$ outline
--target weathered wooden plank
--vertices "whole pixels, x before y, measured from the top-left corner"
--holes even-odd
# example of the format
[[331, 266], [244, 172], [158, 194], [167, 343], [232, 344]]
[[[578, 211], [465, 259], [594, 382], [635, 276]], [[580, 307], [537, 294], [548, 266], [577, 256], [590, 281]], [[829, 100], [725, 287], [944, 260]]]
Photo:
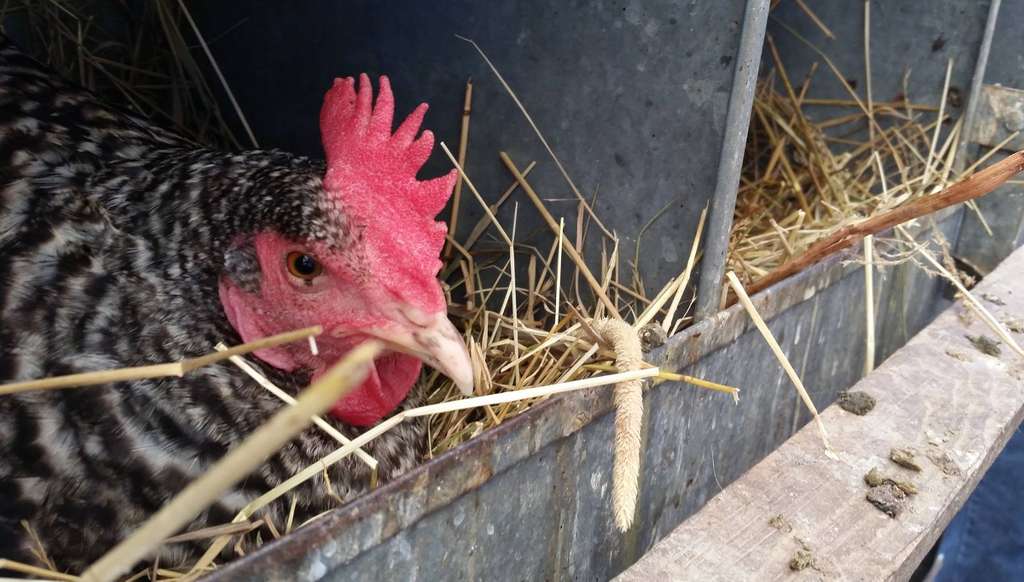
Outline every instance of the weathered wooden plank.
[[[875, 371], [853, 388], [871, 394], [878, 403], [866, 416], [857, 416], [832, 405], [823, 414], [839, 461], [826, 459], [815, 427], [810, 424], [714, 498], [703, 509], [672, 532], [617, 580], [773, 580], [777, 579], [906, 580], [983, 475], [1024, 416], [1024, 362], [1004, 346], [999, 357], [982, 353], [965, 335], [993, 335], [983, 323], [964, 320], [961, 306], [950, 308]], [[1002, 299], [1006, 305], [986, 304], [1001, 319], [1024, 317], [1024, 250], [1017, 250], [975, 290]], [[865, 475], [875, 467], [899, 480], [911, 481], [918, 490], [894, 519], [868, 503]], [[922, 472], [901, 468], [888, 459], [892, 448], [913, 448]], [[811, 564], [796, 574], [789, 564], [802, 550]], [[943, 468], [933, 460], [944, 456], [952, 462]]]

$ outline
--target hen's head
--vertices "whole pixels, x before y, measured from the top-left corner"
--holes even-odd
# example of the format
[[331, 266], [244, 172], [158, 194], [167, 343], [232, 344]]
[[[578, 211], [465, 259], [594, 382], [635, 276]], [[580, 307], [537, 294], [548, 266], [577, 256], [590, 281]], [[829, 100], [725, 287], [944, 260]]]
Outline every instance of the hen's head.
[[436, 276], [442, 264], [438, 258], [447, 228], [433, 219], [448, 200], [457, 174], [420, 182], [415, 177], [433, 148], [433, 136], [428, 130], [417, 136], [427, 105], [421, 105], [392, 133], [394, 102], [387, 77], [382, 77], [375, 105], [368, 77], [361, 75], [357, 92], [353, 78], [337, 79], [325, 98], [319, 119], [327, 167], [313, 194], [316, 203], [295, 208], [308, 227], [299, 235], [268, 229], [246, 238], [244, 255], [228, 260], [229, 273], [231, 260], [256, 262], [250, 272], [259, 273], [256, 281], [224, 276], [220, 282], [220, 299], [230, 322], [245, 342], [309, 325], [321, 325], [325, 331], [317, 340], [319, 354], [314, 355], [308, 346], [296, 344], [257, 351], [256, 355], [272, 366], [287, 371], [311, 370], [315, 379], [354, 346], [369, 339], [383, 340], [391, 349], [375, 361], [375, 366], [360, 388], [336, 404], [332, 415], [352, 425], [372, 425], [396, 408], [414, 386], [423, 361], [452, 378], [465, 394], [472, 388], [472, 367], [461, 336], [447, 318], [445, 297]]

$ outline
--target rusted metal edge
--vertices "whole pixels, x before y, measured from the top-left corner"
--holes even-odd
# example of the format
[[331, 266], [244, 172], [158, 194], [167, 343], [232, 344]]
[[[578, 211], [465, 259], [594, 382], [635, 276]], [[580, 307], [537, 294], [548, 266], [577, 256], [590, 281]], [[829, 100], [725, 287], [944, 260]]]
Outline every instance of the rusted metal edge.
[[[285, 557], [304, 556], [314, 547], [335, 541], [340, 530], [359, 529], [359, 547], [338, 548], [334, 561], [344, 563], [386, 540], [457, 498], [480, 487], [490, 479], [547, 446], [578, 431], [611, 410], [610, 390], [593, 393], [574, 393], [547, 400], [416, 468], [399, 478], [325, 515], [306, 527], [265, 545], [255, 552], [222, 567], [203, 579], [210, 581], [247, 579], [246, 572], [265, 570]], [[683, 369], [732, 342], [753, 326], [740, 305], [735, 305], [682, 331], [649, 355], [647, 360], [670, 369]], [[860, 246], [840, 253], [755, 295], [752, 300], [764, 318], [768, 320], [807, 300], [846, 277], [859, 273], [862, 268], [856, 262], [861, 252]], [[943, 222], [959, 209], [949, 208], [933, 216], [935, 222]], [[916, 231], [929, 229], [929, 222], [910, 229]], [[520, 438], [524, 432], [529, 438]]]

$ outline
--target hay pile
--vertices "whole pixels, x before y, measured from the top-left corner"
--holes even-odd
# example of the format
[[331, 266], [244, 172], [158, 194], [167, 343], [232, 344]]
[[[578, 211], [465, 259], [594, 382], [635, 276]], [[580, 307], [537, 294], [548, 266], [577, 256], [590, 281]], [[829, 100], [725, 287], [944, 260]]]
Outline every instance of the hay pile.
[[[815, 99], [806, 97], [817, 69], [816, 65], [799, 86], [793, 84], [769, 38], [775, 66], [760, 82], [756, 92], [727, 262], [745, 283], [756, 281], [792, 257], [798, 256], [816, 241], [844, 226], [898, 207], [909, 200], [940, 191], [986, 162], [988, 155], [959, 173], [953, 166], [962, 132], [962, 122], [954, 117], [961, 106], [961, 95], [949, 87], [950, 62], [938, 107], [902, 101], [873, 103], [869, 94], [859, 95], [822, 52], [818, 54], [848, 91], [849, 99]], [[977, 213], [977, 207], [972, 201], [968, 205]]]
[[[688, 269], [672, 280], [654, 299], [645, 296], [640, 286], [626, 282], [639, 280], [634, 274], [621, 273], [619, 240], [608, 235], [596, 216], [590, 215], [582, 204], [574, 221], [581, 226], [574, 242], [564, 235], [564, 219], [553, 229], [550, 246], [541, 248], [516, 242], [517, 218], [508, 229], [494, 221], [494, 214], [502, 203], [515, 204], [514, 217], [529, 210], [548, 215], [539, 196], [527, 196], [534, 207], [521, 207], [513, 198], [519, 185], [530, 187], [527, 176], [535, 165], [531, 162], [502, 195], [464, 241], [449, 240], [455, 250], [441, 276], [448, 286], [451, 317], [464, 332], [476, 372], [476, 389], [478, 394], [492, 394], [575, 380], [614, 370], [614, 353], [609, 346], [593, 342], [598, 336], [588, 322], [602, 318], [627, 319], [637, 331], [654, 321], [663, 336], [688, 321], [680, 302], [695, 260], [694, 252]], [[535, 401], [519, 401], [500, 406], [433, 416], [429, 426], [430, 450], [434, 456], [529, 408]], [[599, 272], [593, 274], [574, 249], [583, 247], [589, 232], [602, 236], [603, 254]], [[448, 402], [458, 396], [452, 382], [434, 372], [426, 377], [429, 403]], [[703, 382], [699, 384], [732, 394], [736, 391]], [[486, 236], [487, 228], [493, 231], [489, 241]]]

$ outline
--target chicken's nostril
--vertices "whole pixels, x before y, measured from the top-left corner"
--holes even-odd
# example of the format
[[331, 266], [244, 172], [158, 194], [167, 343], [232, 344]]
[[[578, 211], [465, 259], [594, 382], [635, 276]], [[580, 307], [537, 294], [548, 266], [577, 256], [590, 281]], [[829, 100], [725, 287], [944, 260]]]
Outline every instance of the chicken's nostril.
[[404, 304], [398, 306], [398, 310], [402, 317], [409, 321], [412, 325], [419, 327], [427, 327], [434, 323], [435, 317], [426, 313], [419, 309], [410, 305]]

